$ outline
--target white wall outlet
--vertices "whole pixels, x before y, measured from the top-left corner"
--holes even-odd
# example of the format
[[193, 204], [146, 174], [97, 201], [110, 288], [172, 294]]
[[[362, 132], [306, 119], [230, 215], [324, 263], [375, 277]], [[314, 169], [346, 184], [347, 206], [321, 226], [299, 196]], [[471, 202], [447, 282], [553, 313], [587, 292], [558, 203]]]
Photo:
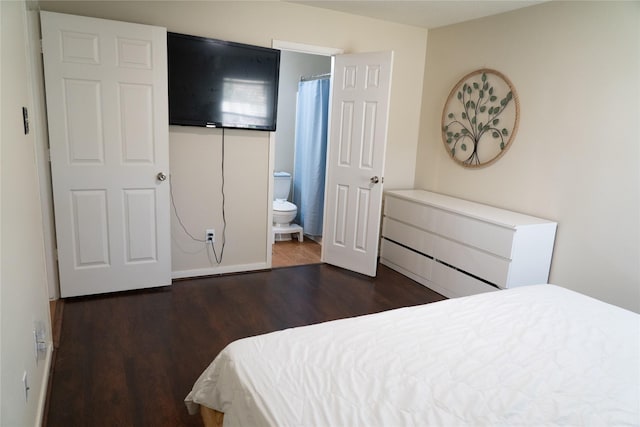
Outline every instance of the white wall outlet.
[[215, 243], [215, 229], [207, 229], [206, 232], [206, 239], [205, 239], [207, 243], [212, 242], [210, 243]]
[[46, 353], [47, 348], [46, 333], [44, 322], [38, 321], [34, 321], [34, 338], [35, 352], [36, 366], [40, 360], [44, 360]]

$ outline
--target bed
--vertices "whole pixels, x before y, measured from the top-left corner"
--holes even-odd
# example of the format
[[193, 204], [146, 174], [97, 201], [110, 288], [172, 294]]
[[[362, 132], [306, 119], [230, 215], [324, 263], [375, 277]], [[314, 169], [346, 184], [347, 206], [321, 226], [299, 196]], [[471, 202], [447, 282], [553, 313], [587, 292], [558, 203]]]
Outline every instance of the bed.
[[471, 296], [291, 329], [238, 340], [228, 345], [202, 373], [185, 400], [189, 413], [202, 412], [207, 423], [252, 426], [298, 426], [503, 425], [640, 425], [640, 315], [554, 285], [536, 285]]

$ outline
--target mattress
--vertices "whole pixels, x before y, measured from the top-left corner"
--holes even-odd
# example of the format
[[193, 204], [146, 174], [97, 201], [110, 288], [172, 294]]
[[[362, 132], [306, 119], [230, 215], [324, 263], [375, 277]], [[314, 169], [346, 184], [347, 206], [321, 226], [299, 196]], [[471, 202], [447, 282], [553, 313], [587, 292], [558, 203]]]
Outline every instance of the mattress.
[[536, 285], [477, 295], [285, 330], [235, 341], [226, 347], [202, 374], [185, 400], [189, 413], [197, 413], [200, 405], [224, 412], [224, 425], [265, 426], [297, 426], [498, 425], [640, 425], [640, 315], [553, 285]]

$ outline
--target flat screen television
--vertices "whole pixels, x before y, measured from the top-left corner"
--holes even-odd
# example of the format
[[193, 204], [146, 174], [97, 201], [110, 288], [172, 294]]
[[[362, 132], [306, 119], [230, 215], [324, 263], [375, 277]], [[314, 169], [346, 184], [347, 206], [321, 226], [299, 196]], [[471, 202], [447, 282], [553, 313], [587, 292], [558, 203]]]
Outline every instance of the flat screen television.
[[251, 129], [257, 130], [275, 131], [276, 125], [280, 54], [279, 50], [195, 36], [168, 32], [167, 36], [169, 113], [169, 124], [176, 125]]

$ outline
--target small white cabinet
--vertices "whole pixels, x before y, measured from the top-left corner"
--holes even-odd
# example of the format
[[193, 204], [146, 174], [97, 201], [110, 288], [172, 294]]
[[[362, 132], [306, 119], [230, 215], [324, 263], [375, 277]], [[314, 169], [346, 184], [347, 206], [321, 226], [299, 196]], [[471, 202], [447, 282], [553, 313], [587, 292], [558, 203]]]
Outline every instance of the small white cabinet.
[[381, 247], [381, 262], [447, 297], [457, 297], [525, 285], [547, 283], [557, 226], [555, 222], [423, 190], [399, 190], [386, 192]]

